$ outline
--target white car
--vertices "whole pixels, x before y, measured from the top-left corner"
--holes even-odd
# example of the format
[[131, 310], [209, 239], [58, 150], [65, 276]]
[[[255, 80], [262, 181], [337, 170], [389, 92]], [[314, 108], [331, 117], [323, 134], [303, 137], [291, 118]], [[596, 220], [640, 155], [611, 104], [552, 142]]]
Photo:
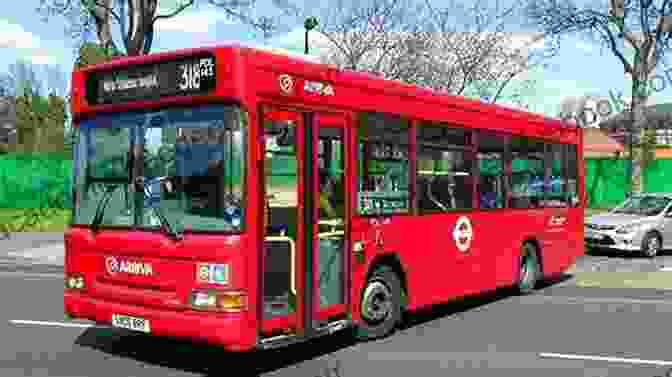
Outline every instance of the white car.
[[662, 250], [672, 247], [672, 193], [647, 193], [634, 195], [618, 206], [606, 213], [599, 214], [588, 217], [585, 221], [584, 237], [586, 245], [591, 248], [608, 249], [640, 253], [647, 257], [654, 257]]

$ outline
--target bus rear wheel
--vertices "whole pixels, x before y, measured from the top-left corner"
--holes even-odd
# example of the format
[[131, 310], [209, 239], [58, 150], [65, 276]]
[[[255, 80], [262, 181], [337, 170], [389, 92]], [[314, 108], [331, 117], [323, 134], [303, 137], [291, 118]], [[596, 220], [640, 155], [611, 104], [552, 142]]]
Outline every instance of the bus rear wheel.
[[360, 305], [360, 313], [362, 321], [355, 329], [355, 335], [358, 340], [370, 340], [384, 337], [389, 335], [394, 331], [401, 320], [401, 285], [398, 275], [389, 267], [383, 266], [375, 269], [367, 281], [362, 294]]
[[516, 289], [519, 294], [525, 295], [533, 292], [537, 284], [541, 274], [538, 252], [537, 248], [531, 242], [525, 242], [521, 248], [518, 273], [518, 281]]

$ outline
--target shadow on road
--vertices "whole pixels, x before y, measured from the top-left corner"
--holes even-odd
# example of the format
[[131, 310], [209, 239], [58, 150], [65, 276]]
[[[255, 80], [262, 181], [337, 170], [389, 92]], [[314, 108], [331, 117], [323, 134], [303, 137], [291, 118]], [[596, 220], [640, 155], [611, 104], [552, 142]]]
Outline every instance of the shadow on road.
[[[626, 259], [645, 260], [649, 259], [636, 252], [630, 252], [614, 250], [597, 248], [587, 248], [584, 255], [591, 256], [598, 256], [619, 258]], [[662, 250], [658, 252], [658, 256], [663, 256], [672, 255], [671, 250]]]
[[[350, 331], [343, 331], [324, 338], [317, 339], [280, 349], [245, 353], [231, 353], [211, 345], [164, 337], [154, 337], [131, 333], [121, 330], [99, 327], [92, 327], [84, 331], [74, 343], [80, 346], [91, 348], [117, 357], [128, 358], [149, 364], [206, 376], [227, 375], [236, 370], [235, 375], [240, 377], [257, 376], [327, 355], [357, 344]], [[402, 330], [412, 328], [441, 318], [455, 315], [511, 297], [512, 289], [502, 289], [477, 296], [472, 296], [408, 314]], [[339, 373], [325, 364], [314, 373], [314, 377], [340, 377]], [[567, 280], [572, 276], [564, 276], [542, 284], [540, 290]]]

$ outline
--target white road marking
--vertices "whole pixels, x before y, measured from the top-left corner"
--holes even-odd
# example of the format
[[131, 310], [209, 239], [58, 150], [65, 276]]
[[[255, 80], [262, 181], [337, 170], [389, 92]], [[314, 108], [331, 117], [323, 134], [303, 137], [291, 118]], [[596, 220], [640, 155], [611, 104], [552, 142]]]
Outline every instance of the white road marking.
[[13, 324], [39, 325], [52, 326], [65, 327], [69, 327], [86, 328], [92, 327], [96, 326], [92, 324], [72, 323], [56, 322], [41, 321], [19, 320], [10, 320], [9, 322]]
[[635, 364], [645, 364], [663, 366], [667, 366], [672, 365], [672, 361], [656, 360], [650, 360], [630, 358], [611, 357], [601, 356], [582, 355], [572, 354], [548, 353], [541, 353], [538, 355], [542, 358], [555, 358], [577, 360], [603, 361], [612, 362], [617, 362]]
[[666, 266], [659, 269], [661, 271], [672, 271], [672, 266]]

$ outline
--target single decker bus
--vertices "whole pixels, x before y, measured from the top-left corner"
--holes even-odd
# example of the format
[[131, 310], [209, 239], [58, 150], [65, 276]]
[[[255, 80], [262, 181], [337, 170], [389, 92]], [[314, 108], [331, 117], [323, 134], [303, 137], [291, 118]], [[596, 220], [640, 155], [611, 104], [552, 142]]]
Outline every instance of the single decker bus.
[[65, 236], [65, 275], [64, 308], [67, 316], [143, 333], [209, 342], [231, 351], [275, 348], [350, 328], [359, 340], [386, 337], [399, 327], [403, 314], [430, 305], [509, 286], [523, 294], [531, 292], [539, 281], [563, 274], [583, 252], [584, 179], [581, 130], [573, 125], [534, 114], [449, 95], [300, 58], [240, 45], [228, 45], [123, 58], [73, 71], [71, 107], [78, 138], [73, 153], [73, 217]]

